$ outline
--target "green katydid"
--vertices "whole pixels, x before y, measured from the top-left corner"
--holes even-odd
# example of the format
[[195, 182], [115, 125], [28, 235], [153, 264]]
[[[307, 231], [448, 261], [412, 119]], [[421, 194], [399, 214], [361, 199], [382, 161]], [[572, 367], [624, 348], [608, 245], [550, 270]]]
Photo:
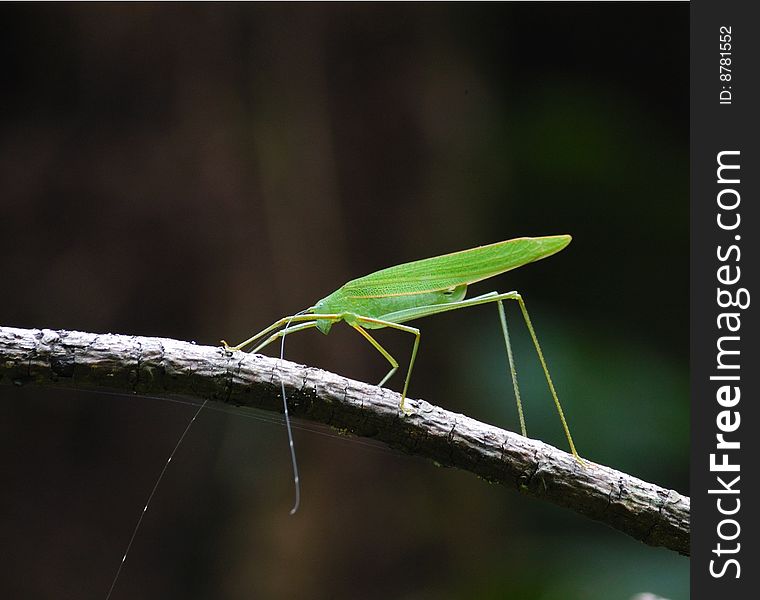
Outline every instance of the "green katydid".
[[[557, 253], [571, 242], [570, 234], [531, 238], [523, 237], [390, 267], [350, 281], [306, 310], [284, 317], [238, 345], [231, 346], [221, 341], [227, 351], [238, 351], [264, 338], [251, 352], [257, 352], [277, 339], [298, 331], [315, 328], [327, 335], [335, 323], [344, 321], [366, 339], [390, 364], [391, 368], [378, 385], [383, 386], [399, 367], [399, 363], [367, 330], [389, 327], [411, 334], [415, 337], [400, 402], [400, 410], [406, 414], [410, 412], [404, 404], [420, 340], [420, 329], [403, 323], [447, 311], [495, 302], [498, 308], [517, 405], [522, 435], [527, 435], [519, 390], [502, 300], [517, 300], [535, 347], [573, 456], [581, 463], [525, 304], [520, 294], [514, 291], [505, 293], [492, 292], [465, 300], [466, 286]], [[296, 485], [296, 509], [298, 505], [298, 478], [294, 455], [292, 454]], [[287, 404], [283, 388], [283, 399], [287, 421]]]
[[[284, 341], [287, 334], [315, 327], [326, 335], [335, 323], [344, 321], [366, 339], [390, 364], [391, 369], [378, 385], [384, 385], [400, 365], [366, 330], [388, 327], [409, 333], [415, 337], [399, 407], [404, 414], [410, 413], [405, 404], [408, 387], [420, 340], [420, 330], [402, 323], [439, 313], [493, 302], [497, 304], [518, 411], [522, 436], [527, 436], [516, 372], [502, 300], [517, 300], [536, 350], [572, 453], [578, 462], [583, 464], [575, 448], [568, 426], [525, 304], [520, 294], [514, 291], [505, 293], [492, 292], [465, 300], [467, 286], [474, 283], [555, 254], [571, 243], [571, 235], [557, 235], [533, 238], [518, 238], [387, 268], [349, 282], [308, 309], [281, 319], [233, 348], [222, 340], [225, 351], [238, 351], [265, 337], [251, 352], [257, 352], [278, 338], [282, 338], [280, 358], [284, 356]], [[110, 598], [149, 504], [167, 468], [192, 424], [207, 402], [204, 402], [191, 419], [171, 453], [149, 496], [133, 532], [106, 599]], [[300, 484], [284, 384], [280, 381], [294, 477], [295, 502], [290, 514], [296, 513], [300, 503]]]

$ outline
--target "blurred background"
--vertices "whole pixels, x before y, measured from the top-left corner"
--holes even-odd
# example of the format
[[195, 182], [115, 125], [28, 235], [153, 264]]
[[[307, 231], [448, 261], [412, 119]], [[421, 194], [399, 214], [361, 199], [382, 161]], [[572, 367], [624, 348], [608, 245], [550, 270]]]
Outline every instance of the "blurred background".
[[[0, 130], [0, 324], [163, 336], [209, 344], [240, 341], [282, 316], [304, 309], [350, 279], [399, 263], [520, 236], [572, 233], [574, 242], [561, 254], [472, 287], [471, 294], [518, 289], [527, 301], [580, 452], [587, 457], [688, 495], [688, 3], [524, 4], [2, 5], [0, 15], [2, 56]], [[648, 592], [675, 599], [688, 596], [688, 559], [646, 546], [605, 526], [474, 477], [300, 421], [295, 432], [303, 485], [302, 511], [290, 518], [292, 483], [285, 429], [277, 415], [212, 408], [202, 413], [167, 472], [135, 541], [113, 598], [427, 598], [608, 599]], [[9, 598], [104, 598], [151, 486], [195, 408], [185, 403], [115, 394], [0, 388], [0, 595]], [[502, 427], [518, 430], [496, 310], [487, 306], [418, 321], [424, 335], [409, 394]], [[327, 338], [314, 331], [288, 338], [287, 358], [373, 383], [387, 371], [384, 360], [349, 329], [337, 326]], [[516, 306], [508, 306], [530, 435], [565, 449], [566, 443]], [[399, 358], [409, 356], [409, 338], [379, 331], [380, 340]]]

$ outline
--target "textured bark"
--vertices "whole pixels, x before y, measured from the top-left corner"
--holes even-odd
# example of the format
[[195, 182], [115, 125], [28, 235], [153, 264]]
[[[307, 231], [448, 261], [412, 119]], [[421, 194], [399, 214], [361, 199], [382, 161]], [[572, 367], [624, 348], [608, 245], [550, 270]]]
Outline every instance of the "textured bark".
[[326, 424], [432, 460], [440, 464], [467, 470], [486, 480], [515, 488], [526, 495], [550, 501], [605, 523], [651, 546], [661, 546], [689, 556], [690, 522], [690, 498], [588, 460], [584, 469], [571, 455], [549, 445], [440, 408], [420, 400], [407, 400], [414, 413], [406, 417], [398, 410], [399, 397], [397, 393], [349, 379], [325, 371], [259, 355], [226, 352], [220, 347], [201, 346], [171, 339], [121, 335], [0, 327], [0, 385], [51, 385], [82, 389], [113, 389], [148, 395], [181, 395], [278, 412], [282, 410], [279, 380], [285, 383], [292, 415]]

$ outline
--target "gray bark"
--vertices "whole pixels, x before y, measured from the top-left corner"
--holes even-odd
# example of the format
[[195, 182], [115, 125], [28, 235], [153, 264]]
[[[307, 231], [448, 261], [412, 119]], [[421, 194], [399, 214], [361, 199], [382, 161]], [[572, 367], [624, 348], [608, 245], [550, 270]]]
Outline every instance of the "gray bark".
[[384, 442], [391, 447], [428, 458], [440, 464], [467, 470], [482, 478], [517, 489], [524, 494], [549, 501], [605, 523], [651, 546], [661, 546], [689, 556], [690, 522], [690, 499], [672, 490], [665, 489], [609, 467], [587, 461], [585, 467], [579, 465], [570, 454], [548, 445], [443, 409], [421, 400], [406, 400], [413, 413], [407, 417], [398, 410], [399, 394], [325, 371], [259, 355], [226, 352], [220, 347], [202, 346], [170, 339], [121, 335], [0, 327], [0, 385], [32, 385], [127, 391], [147, 395], [177, 395], [281, 412], [280, 379], [284, 382], [292, 415]]

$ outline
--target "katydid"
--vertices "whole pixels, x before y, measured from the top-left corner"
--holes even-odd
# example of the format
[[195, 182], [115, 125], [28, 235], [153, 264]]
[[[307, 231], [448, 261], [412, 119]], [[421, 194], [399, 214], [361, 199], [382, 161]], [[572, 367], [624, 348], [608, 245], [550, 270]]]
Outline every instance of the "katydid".
[[[534, 345], [572, 453], [576, 460], [582, 462], [576, 450], [559, 400], [523, 298], [517, 291], [504, 293], [492, 292], [465, 300], [466, 286], [552, 255], [566, 247], [571, 241], [571, 235], [556, 235], [533, 238], [522, 237], [390, 267], [351, 281], [304, 311], [282, 318], [235, 347], [221, 341], [226, 351], [239, 351], [262, 339], [251, 351], [255, 353], [277, 339], [298, 331], [315, 328], [327, 335], [334, 324], [343, 321], [365, 338], [390, 364], [391, 368], [378, 385], [383, 386], [399, 367], [399, 362], [367, 331], [388, 327], [414, 335], [414, 340], [399, 407], [404, 414], [411, 414], [405, 403], [411, 375], [420, 342], [420, 330], [404, 323], [420, 318], [448, 311], [490, 303], [497, 303], [517, 406], [522, 436], [527, 436], [519, 389], [502, 300], [517, 300]], [[298, 508], [299, 487], [295, 455], [291, 452], [296, 488], [296, 504], [292, 512]], [[287, 403], [283, 386], [283, 402], [288, 426]], [[289, 429], [289, 441], [292, 452], [293, 444]]]
[[[502, 300], [513, 300], [518, 303], [535, 348], [572, 453], [579, 463], [583, 464], [576, 450], [562, 409], [524, 301], [518, 292], [492, 292], [464, 300], [467, 286], [557, 253], [571, 242], [570, 234], [531, 238], [527, 237], [513, 239], [471, 249], [394, 266], [351, 281], [307, 309], [283, 318], [240, 344], [233, 347], [222, 341], [225, 351], [238, 351], [264, 338], [251, 352], [256, 352], [281, 337], [280, 359], [284, 356], [285, 335], [314, 327], [326, 335], [334, 324], [344, 321], [368, 341], [390, 364], [391, 368], [378, 385], [383, 386], [399, 367], [399, 362], [366, 331], [388, 327], [412, 334], [414, 342], [399, 405], [401, 412], [408, 415], [412, 412], [405, 405], [408, 387], [420, 340], [420, 329], [403, 324], [419, 318], [448, 311], [495, 302], [498, 309], [517, 406], [522, 436], [527, 435], [511, 345]], [[170, 455], [150, 494], [132, 534], [106, 599], [110, 598], [149, 504], [169, 464], [191, 426], [206, 403], [204, 402], [189, 422]], [[300, 503], [300, 484], [284, 384], [280, 381], [294, 477], [295, 502], [290, 514], [296, 513]]]

